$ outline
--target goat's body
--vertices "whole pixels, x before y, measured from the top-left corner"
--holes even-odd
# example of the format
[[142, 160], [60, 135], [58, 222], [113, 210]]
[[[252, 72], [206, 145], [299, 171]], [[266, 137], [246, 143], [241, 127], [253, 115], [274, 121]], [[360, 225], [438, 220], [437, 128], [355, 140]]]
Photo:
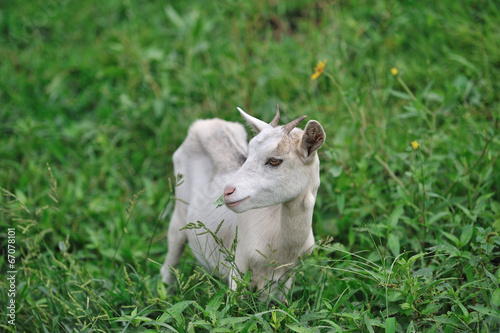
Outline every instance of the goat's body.
[[[183, 174], [184, 182], [176, 188], [176, 202], [168, 233], [168, 253], [162, 269], [163, 282], [171, 284], [175, 281], [169, 267], [177, 267], [184, 246], [187, 242], [196, 258], [209, 272], [228, 279], [231, 289], [237, 289], [233, 278], [240, 278], [238, 272], [244, 273], [251, 269], [251, 285], [263, 289], [269, 281], [276, 288], [276, 283], [284, 283], [286, 289], [290, 289], [291, 279], [287, 273], [300, 257], [312, 249], [314, 242], [312, 230], [312, 212], [319, 183], [319, 161], [308, 177], [312, 177], [311, 184], [295, 198], [286, 202], [236, 213], [226, 206], [216, 207], [215, 203], [231, 180], [244, 164], [248, 150], [246, 131], [242, 125], [217, 119], [196, 121], [190, 128], [187, 138], [174, 154], [173, 158], [175, 174]], [[202, 229], [183, 229], [189, 222], [201, 222], [219, 238], [226, 248], [230, 249], [238, 229], [237, 244], [233, 263], [225, 262], [225, 257], [213, 236]], [[302, 130], [296, 129], [296, 135], [301, 134]], [[282, 293], [278, 293], [278, 297], [282, 298]]]
[[246, 139], [246, 131], [242, 125], [217, 119], [198, 120], [191, 126], [187, 137], [183, 143], [173, 155], [174, 173], [183, 175], [183, 183], [175, 189], [176, 201], [173, 215], [168, 229], [169, 249], [162, 273], [164, 282], [172, 283], [172, 276], [168, 267], [177, 265], [184, 244], [188, 242], [195, 257], [209, 272], [213, 272], [221, 276], [227, 275], [227, 270], [225, 266], [220, 264], [220, 252], [215, 241], [211, 235], [207, 234], [196, 236], [203, 230], [181, 230], [190, 222], [200, 221], [209, 229], [215, 232], [220, 222], [225, 220], [216, 236], [223, 240], [224, 246], [230, 247], [235, 235], [236, 214], [224, 206], [217, 209], [214, 203], [219, 197], [228, 181], [245, 161], [247, 144]]

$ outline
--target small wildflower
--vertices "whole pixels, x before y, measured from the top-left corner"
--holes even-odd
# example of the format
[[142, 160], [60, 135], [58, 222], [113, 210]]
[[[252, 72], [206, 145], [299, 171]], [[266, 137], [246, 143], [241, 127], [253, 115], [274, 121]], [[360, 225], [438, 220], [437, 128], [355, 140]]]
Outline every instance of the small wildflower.
[[411, 144], [414, 150], [420, 149], [419, 148], [420, 146], [418, 142], [417, 141], [413, 141], [412, 143], [411, 141]]
[[323, 72], [326, 66], [326, 64], [327, 60], [325, 58], [323, 61], [319, 61], [315, 67], [314, 69], [314, 73], [311, 76], [311, 80], [314, 80], [318, 78]]
[[392, 67], [390, 71], [393, 76], [397, 76], [399, 72], [397, 68], [396, 67]]

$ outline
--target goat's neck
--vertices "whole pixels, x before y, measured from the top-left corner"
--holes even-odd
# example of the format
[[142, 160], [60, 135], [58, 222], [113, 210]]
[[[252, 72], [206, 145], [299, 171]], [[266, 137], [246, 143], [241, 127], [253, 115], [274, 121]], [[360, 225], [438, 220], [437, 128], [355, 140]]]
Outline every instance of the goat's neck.
[[313, 211], [316, 193], [316, 190], [308, 189], [291, 201], [281, 204], [280, 218], [280, 222], [283, 246], [286, 248], [297, 250], [301, 249], [303, 245], [310, 235], [311, 229]]

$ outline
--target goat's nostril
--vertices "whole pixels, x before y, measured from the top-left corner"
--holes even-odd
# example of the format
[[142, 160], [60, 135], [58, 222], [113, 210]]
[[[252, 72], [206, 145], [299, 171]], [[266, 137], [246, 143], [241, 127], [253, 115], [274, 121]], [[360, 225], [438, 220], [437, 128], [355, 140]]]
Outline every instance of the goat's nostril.
[[236, 189], [234, 187], [230, 186], [229, 186], [225, 188], [224, 191], [224, 195], [227, 196], [231, 195]]

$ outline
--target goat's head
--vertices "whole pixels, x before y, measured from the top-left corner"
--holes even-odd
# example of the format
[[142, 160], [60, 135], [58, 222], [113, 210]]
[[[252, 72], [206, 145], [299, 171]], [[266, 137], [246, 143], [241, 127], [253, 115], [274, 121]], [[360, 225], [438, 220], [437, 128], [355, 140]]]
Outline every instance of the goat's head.
[[239, 213], [252, 209], [270, 206], [277, 204], [291, 201], [301, 194], [308, 186], [315, 195], [319, 182], [319, 161], [316, 151], [324, 142], [326, 135], [319, 122], [312, 120], [308, 122], [304, 130], [295, 127], [306, 117], [300, 117], [283, 126], [278, 126], [279, 116], [279, 108], [277, 110], [275, 118], [268, 124], [247, 114], [242, 110], [238, 108], [242, 116], [257, 134], [249, 143], [247, 160], [228, 183], [224, 191], [224, 199], [228, 208]]

